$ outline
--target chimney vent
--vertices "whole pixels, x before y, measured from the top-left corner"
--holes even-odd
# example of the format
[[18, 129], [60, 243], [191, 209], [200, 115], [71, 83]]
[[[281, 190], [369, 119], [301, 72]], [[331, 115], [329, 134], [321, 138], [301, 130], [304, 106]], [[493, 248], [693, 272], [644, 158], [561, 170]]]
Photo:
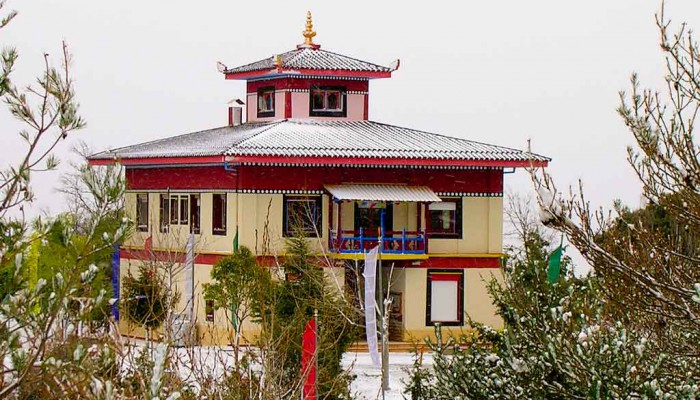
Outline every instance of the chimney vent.
[[233, 99], [227, 104], [229, 105], [228, 110], [228, 126], [237, 126], [242, 124], [242, 113], [243, 109], [242, 107], [245, 103], [239, 99]]

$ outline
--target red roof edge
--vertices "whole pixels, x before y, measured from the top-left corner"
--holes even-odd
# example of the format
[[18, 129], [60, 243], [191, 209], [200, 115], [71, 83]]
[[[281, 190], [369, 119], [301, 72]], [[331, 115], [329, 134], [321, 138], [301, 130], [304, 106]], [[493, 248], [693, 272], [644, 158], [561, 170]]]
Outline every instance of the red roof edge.
[[283, 74], [290, 75], [311, 75], [366, 78], [372, 79], [381, 78], [391, 78], [391, 71], [359, 71], [318, 69], [282, 69], [280, 70], [272, 68], [274, 69], [268, 69], [235, 73], [224, 72], [225, 79], [229, 80], [246, 79], [273, 74], [274, 75], [279, 75]]
[[227, 156], [225, 161], [236, 163], [264, 163], [287, 164], [327, 165], [332, 164], [355, 165], [384, 165], [395, 166], [399, 165], [418, 166], [457, 166], [480, 167], [502, 167], [507, 168], [514, 167], [548, 167], [548, 161], [534, 160], [466, 160], [432, 159], [394, 158], [341, 157], [298, 157], [276, 156]]
[[124, 165], [167, 165], [198, 164], [220, 164], [224, 163], [224, 156], [203, 156], [201, 157], [161, 157], [139, 158], [115, 159], [89, 159], [87, 163], [91, 166], [98, 166], [119, 164]]

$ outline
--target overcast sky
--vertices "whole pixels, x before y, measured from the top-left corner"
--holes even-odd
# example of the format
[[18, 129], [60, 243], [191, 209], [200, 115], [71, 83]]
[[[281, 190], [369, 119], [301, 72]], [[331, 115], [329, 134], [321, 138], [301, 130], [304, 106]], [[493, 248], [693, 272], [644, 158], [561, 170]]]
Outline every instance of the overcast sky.
[[[370, 120], [524, 149], [529, 138], [534, 151], [553, 158], [549, 169], [561, 189], [583, 180], [592, 204], [608, 207], [616, 197], [633, 206], [639, 205], [639, 186], [625, 160], [625, 149], [633, 140], [616, 113], [618, 91], [629, 89], [629, 75], [636, 70], [645, 86], [662, 88], [663, 63], [654, 16], [661, 3], [656, 0], [522, 1], [402, 2], [372, 1], [142, 1], [10, 0], [8, 6], [19, 11], [19, 15], [0, 35], [3, 46], [17, 46], [20, 54], [15, 80], [25, 84], [42, 70], [42, 54], [47, 51], [57, 63], [61, 40], [66, 40], [74, 57], [73, 69], [78, 97], [87, 127], [76, 135], [97, 151], [223, 125], [227, 122], [226, 101], [245, 96], [244, 82], [224, 80], [215, 67], [216, 60], [233, 67], [289, 50], [301, 43], [306, 11], [312, 10], [317, 43], [326, 49], [386, 66], [399, 57], [402, 65], [392, 78], [370, 82]], [[0, 115], [3, 128], [0, 153], [3, 164], [16, 159], [21, 148], [12, 119], [3, 108]], [[668, 0], [667, 12], [677, 24], [683, 21], [700, 28], [700, 1]], [[46, 174], [37, 178], [40, 209], [58, 211], [65, 206], [53, 190], [58, 174]], [[526, 174], [521, 171], [506, 178], [507, 189], [524, 193], [531, 190]], [[58, 154], [67, 158], [69, 143]]]

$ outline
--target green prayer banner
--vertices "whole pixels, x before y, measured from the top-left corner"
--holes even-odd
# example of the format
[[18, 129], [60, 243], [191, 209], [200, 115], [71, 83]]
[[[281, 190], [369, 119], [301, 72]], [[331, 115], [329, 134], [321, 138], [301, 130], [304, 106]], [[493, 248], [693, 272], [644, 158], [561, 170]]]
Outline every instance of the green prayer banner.
[[548, 279], [551, 284], [555, 284], [559, 280], [561, 269], [562, 247], [561, 245], [550, 254], [548, 262]]

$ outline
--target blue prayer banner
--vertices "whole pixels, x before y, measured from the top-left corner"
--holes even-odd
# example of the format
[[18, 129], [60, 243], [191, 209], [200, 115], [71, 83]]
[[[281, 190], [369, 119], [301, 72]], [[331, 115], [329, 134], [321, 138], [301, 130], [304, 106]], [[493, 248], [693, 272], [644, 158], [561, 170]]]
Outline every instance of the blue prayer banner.
[[113, 293], [112, 297], [113, 299], [112, 310], [115, 320], [115, 321], [119, 321], [119, 310], [120, 288], [120, 244], [113, 244], [112, 266], [112, 283]]

